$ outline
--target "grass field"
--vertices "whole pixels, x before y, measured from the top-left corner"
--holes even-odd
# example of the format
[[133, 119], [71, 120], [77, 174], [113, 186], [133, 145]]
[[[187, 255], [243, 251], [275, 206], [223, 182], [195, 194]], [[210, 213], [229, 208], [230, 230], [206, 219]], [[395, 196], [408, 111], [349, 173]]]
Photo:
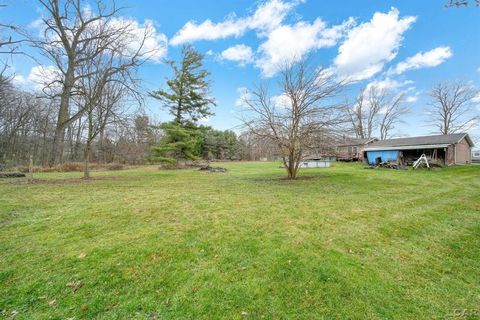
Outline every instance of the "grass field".
[[339, 164], [327, 169], [306, 169], [300, 174], [309, 177], [295, 181], [284, 180], [285, 172], [273, 163], [230, 163], [222, 165], [231, 170], [225, 174], [206, 173], [193, 170], [163, 171], [150, 167], [113, 172], [94, 172], [95, 181], [86, 182], [78, 179], [82, 173], [37, 173], [38, 182], [30, 184], [0, 179], [0, 309], [4, 318], [27, 319], [371, 319], [477, 319], [480, 314], [480, 166], [466, 166], [427, 171], [364, 170], [361, 165]]

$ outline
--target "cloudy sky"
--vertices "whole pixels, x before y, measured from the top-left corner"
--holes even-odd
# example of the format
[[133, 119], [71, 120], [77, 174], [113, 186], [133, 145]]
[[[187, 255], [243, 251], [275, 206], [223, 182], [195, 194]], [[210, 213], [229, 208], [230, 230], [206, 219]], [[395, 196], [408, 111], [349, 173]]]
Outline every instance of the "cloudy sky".
[[[128, 7], [122, 11], [122, 19], [133, 20], [140, 35], [145, 28], [155, 31], [147, 43], [148, 48], [157, 48], [156, 54], [140, 69], [145, 86], [149, 91], [163, 86], [171, 71], [162, 62], [164, 58], [178, 59], [182, 44], [190, 43], [205, 56], [205, 67], [212, 72], [213, 94], [218, 102], [214, 115], [204, 123], [220, 129], [233, 129], [238, 125], [237, 115], [241, 109], [238, 100], [244, 89], [263, 81], [269, 83], [274, 92], [278, 64], [287, 59], [309, 56], [313, 63], [331, 68], [341, 75], [353, 78], [357, 81], [344, 94], [353, 97], [362, 87], [374, 84], [405, 92], [407, 96], [406, 103], [413, 109], [396, 131], [400, 135], [431, 134], [434, 129], [426, 123], [427, 91], [437, 81], [451, 79], [470, 81], [480, 87], [480, 7], [470, 6], [466, 8], [444, 8], [447, 0], [395, 1], [353, 0], [349, 1], [279, 0], [258, 1], [226, 0], [125, 1], [118, 1]], [[0, 9], [0, 21], [16, 23], [36, 32], [41, 11], [36, 1], [18, 0], [6, 0], [7, 7]], [[36, 56], [41, 65], [26, 57], [16, 57], [12, 63], [19, 85], [35, 87], [42, 79], [42, 74], [54, 72], [46, 59]], [[169, 117], [156, 100], [147, 100], [147, 112], [160, 121], [169, 120]], [[480, 135], [479, 127], [472, 134]]]

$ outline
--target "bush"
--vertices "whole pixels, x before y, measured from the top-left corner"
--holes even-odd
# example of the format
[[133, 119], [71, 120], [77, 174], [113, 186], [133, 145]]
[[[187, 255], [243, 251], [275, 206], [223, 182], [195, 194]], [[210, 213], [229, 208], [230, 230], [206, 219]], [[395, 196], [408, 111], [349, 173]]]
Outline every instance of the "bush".
[[66, 163], [60, 164], [55, 166], [55, 171], [62, 172], [66, 172], [83, 171], [84, 169], [84, 165], [83, 163], [67, 162]]
[[119, 163], [110, 163], [106, 165], [106, 169], [109, 170], [122, 170], [124, 169], [124, 165]]

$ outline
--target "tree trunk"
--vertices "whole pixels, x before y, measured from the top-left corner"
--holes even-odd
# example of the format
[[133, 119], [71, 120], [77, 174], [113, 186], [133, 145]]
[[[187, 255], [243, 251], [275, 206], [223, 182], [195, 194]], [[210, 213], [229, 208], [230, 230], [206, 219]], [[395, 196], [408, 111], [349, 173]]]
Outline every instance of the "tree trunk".
[[84, 153], [84, 179], [89, 179], [90, 177], [90, 172], [89, 165], [90, 157], [91, 141], [89, 140], [87, 140]]
[[60, 160], [59, 153], [62, 148], [65, 129], [64, 127], [57, 125], [56, 129], [55, 127], [55, 132], [49, 159], [49, 166], [53, 166], [55, 164], [60, 162]]
[[73, 72], [74, 70], [73, 65], [69, 65], [65, 78], [65, 82], [63, 87], [63, 91], [60, 100], [60, 106], [56, 125], [54, 138], [53, 142], [49, 162], [50, 167], [55, 164], [61, 163], [63, 159], [63, 150], [66, 127], [68, 124], [69, 111], [69, 107], [71, 92], [73, 85], [75, 81]]
[[294, 152], [290, 152], [288, 159], [287, 171], [288, 179], [296, 179], [297, 173], [297, 165], [296, 167]]

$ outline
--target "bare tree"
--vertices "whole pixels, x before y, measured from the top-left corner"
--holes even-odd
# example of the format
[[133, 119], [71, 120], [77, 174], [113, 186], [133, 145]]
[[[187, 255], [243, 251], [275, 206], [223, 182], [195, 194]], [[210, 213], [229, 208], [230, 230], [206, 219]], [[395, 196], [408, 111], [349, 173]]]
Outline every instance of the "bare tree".
[[[86, 117], [87, 132], [86, 143], [84, 151], [84, 178], [90, 178], [89, 164], [91, 148], [94, 140], [105, 128], [110, 121], [115, 121], [115, 117], [120, 113], [123, 106], [122, 101], [129, 94], [141, 102], [141, 95], [136, 89], [139, 82], [135, 77], [137, 69], [140, 64], [138, 58], [140, 51], [137, 51], [132, 57], [128, 44], [123, 41], [117, 41], [112, 47], [110, 39], [99, 38], [91, 42], [86, 51], [95, 51], [99, 48], [103, 48], [101, 55], [97, 55], [92, 59], [82, 64], [79, 68], [80, 74], [87, 74], [90, 76], [80, 78], [76, 86], [78, 89], [78, 101], [81, 106], [79, 109], [84, 110]], [[92, 29], [92, 33], [96, 34], [101, 33]]]
[[391, 96], [385, 100], [382, 106], [380, 113], [381, 118], [379, 123], [380, 139], [382, 140], [390, 138], [392, 131], [398, 123], [402, 121], [401, 117], [406, 114], [410, 112], [410, 109], [403, 104], [404, 100], [404, 93], [399, 93], [399, 94]]
[[377, 90], [376, 86], [372, 86], [368, 89], [362, 88], [352, 107], [347, 104], [347, 110], [348, 118], [355, 134], [357, 138], [363, 139], [372, 137], [372, 135], [378, 124], [378, 116], [385, 96], [385, 92]]
[[[342, 122], [339, 106], [332, 103], [332, 99], [342, 91], [346, 82], [337, 80], [336, 76], [323, 68], [308, 68], [305, 62], [295, 63], [286, 63], [281, 71], [280, 86], [283, 94], [276, 98], [269, 95], [265, 86], [261, 85], [257, 87], [244, 97], [244, 103], [247, 114], [242, 119], [245, 127], [255, 135], [266, 139], [277, 146], [283, 160], [289, 179], [296, 179], [299, 165], [303, 155], [310, 150], [314, 144], [313, 139], [317, 132], [329, 127], [333, 127]], [[276, 102], [280, 96], [283, 103]]]
[[430, 92], [431, 101], [430, 106], [430, 117], [429, 121], [436, 127], [441, 134], [448, 134], [468, 131], [474, 127], [480, 119], [480, 117], [474, 107], [477, 103], [476, 98], [480, 95], [480, 91], [468, 83], [460, 81], [453, 82], [445, 81], [434, 85]]
[[395, 94], [390, 90], [386, 88], [380, 88], [374, 85], [372, 85], [367, 88], [362, 89], [352, 106], [346, 103], [346, 112], [349, 123], [356, 137], [361, 139], [372, 138], [374, 134], [378, 131], [381, 139], [387, 139], [390, 135], [396, 124], [401, 121], [401, 116], [410, 111], [403, 105], [404, 93]]
[[[99, 0], [94, 0], [92, 10], [86, 10], [86, 0], [64, 0], [60, 4], [60, 0], [38, 0], [45, 10], [43, 21], [45, 27], [41, 39], [32, 39], [33, 46], [40, 49], [41, 53], [51, 61], [59, 72], [57, 77], [47, 84], [45, 90], [59, 87], [59, 90], [53, 90], [53, 94], [59, 96], [59, 107], [57, 115], [57, 120], [54, 138], [52, 145], [50, 164], [61, 162], [63, 154], [63, 147], [66, 128], [71, 123], [80, 117], [85, 111], [81, 108], [72, 113], [70, 105], [71, 97], [77, 94], [75, 86], [82, 79], [90, 77], [92, 74], [80, 72], [82, 64], [87, 63], [104, 53], [107, 48], [116, 46], [122, 39], [126, 39], [125, 35], [129, 33], [130, 27], [127, 23], [110, 23], [120, 9], [116, 7], [113, 0], [110, 5], [106, 5], [105, 1]], [[133, 54], [138, 60], [140, 48]], [[92, 51], [92, 43], [100, 44]], [[142, 45], [145, 38], [139, 41]]]

